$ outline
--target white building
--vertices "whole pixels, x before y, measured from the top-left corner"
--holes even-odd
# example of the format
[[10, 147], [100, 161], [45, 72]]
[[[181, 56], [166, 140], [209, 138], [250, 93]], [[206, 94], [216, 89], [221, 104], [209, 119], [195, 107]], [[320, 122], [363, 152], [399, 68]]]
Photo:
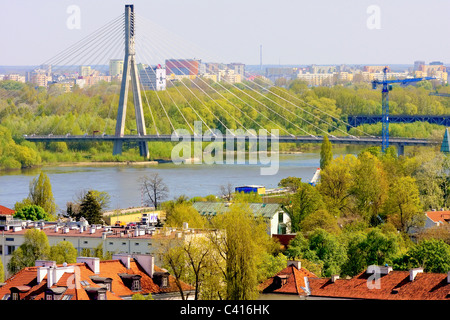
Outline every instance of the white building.
[[160, 91], [166, 89], [166, 70], [159, 65], [155, 67], [151, 67], [144, 68], [139, 72], [140, 76], [140, 80], [142, 85], [145, 90], [149, 90]]

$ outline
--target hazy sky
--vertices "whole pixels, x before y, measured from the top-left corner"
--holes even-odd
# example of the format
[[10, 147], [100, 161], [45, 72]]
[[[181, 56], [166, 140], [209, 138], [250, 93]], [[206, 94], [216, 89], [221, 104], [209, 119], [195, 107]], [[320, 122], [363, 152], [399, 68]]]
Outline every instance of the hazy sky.
[[[263, 64], [411, 64], [416, 60], [450, 62], [450, 1], [446, 0], [369, 0], [172, 0], [137, 0], [133, 1], [113, 0], [104, 1], [92, 0], [39, 0], [0, 0], [0, 65], [38, 65], [118, 16], [124, 11], [124, 4], [133, 3], [138, 14], [220, 58], [224, 62], [242, 62], [248, 64], [259, 64], [261, 44], [263, 47]], [[73, 4], [80, 9], [80, 29], [69, 29], [66, 24], [70, 14], [66, 11]]]

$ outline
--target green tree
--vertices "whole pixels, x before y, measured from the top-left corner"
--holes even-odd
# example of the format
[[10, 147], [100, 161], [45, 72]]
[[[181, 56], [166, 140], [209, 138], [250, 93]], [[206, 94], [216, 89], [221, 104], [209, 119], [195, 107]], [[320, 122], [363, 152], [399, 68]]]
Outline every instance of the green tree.
[[295, 177], [288, 177], [280, 180], [280, 181], [278, 184], [279, 187], [283, 187], [287, 188], [291, 191], [295, 193], [300, 185], [302, 184], [301, 178]]
[[364, 152], [358, 156], [358, 162], [352, 170], [353, 182], [351, 192], [355, 197], [357, 208], [360, 215], [373, 225], [377, 225], [380, 221], [378, 216], [386, 200], [388, 192], [388, 183], [386, 175], [382, 165], [381, 161], [370, 153]]
[[1, 257], [0, 260], [0, 283], [3, 283], [5, 279], [5, 275], [3, 263]]
[[172, 227], [183, 227], [183, 223], [188, 223], [189, 228], [204, 228], [206, 220], [202, 217], [198, 211], [194, 208], [190, 202], [183, 202], [181, 203], [174, 203], [173, 206], [163, 205], [163, 207], [167, 208], [166, 213], [166, 225]]
[[76, 261], [77, 255], [77, 251], [74, 247], [71, 242], [66, 241], [62, 241], [50, 247], [50, 252], [49, 256], [50, 260], [55, 261], [56, 261], [57, 264], [61, 264], [65, 262], [68, 263], [75, 263]]
[[91, 190], [86, 193], [86, 194], [80, 205], [80, 216], [84, 217], [89, 223], [90, 224], [100, 224], [103, 222], [102, 217], [101, 206], [94, 194]]
[[346, 242], [347, 260], [342, 267], [342, 275], [354, 276], [364, 270], [368, 266], [373, 264], [380, 265], [389, 264], [391, 265], [398, 255], [400, 251], [400, 237], [395, 232], [383, 231], [379, 228], [375, 228], [367, 232], [358, 231], [350, 233], [343, 237], [341, 241]]
[[332, 160], [333, 159], [332, 146], [330, 141], [329, 140], [328, 136], [323, 136], [323, 141], [321, 146], [320, 159], [320, 166], [321, 170], [325, 169]]
[[38, 229], [30, 229], [24, 232], [24, 241], [22, 245], [16, 250], [12, 254], [10, 261], [7, 266], [8, 271], [13, 274], [21, 270], [22, 268], [27, 267], [34, 266], [36, 260], [42, 260], [47, 258], [50, 252], [50, 246], [46, 234], [42, 231]]
[[271, 277], [286, 267], [287, 263], [287, 258], [284, 254], [280, 253], [274, 255], [268, 252], [264, 252], [262, 260], [258, 268], [258, 282], [261, 282]]
[[425, 272], [446, 273], [450, 270], [450, 246], [441, 240], [431, 239], [429, 240], [423, 240], [416, 245], [412, 246], [404, 255], [394, 261], [394, 268], [402, 270], [408, 270], [417, 267], [423, 267]]
[[350, 211], [352, 203], [351, 201], [351, 190], [354, 182], [352, 173], [353, 169], [358, 162], [358, 159], [352, 155], [346, 155], [346, 157], [340, 156], [332, 160], [325, 169], [321, 171], [321, 175], [320, 182], [317, 186], [318, 189], [328, 210], [339, 215]]
[[231, 300], [247, 300], [256, 299], [258, 295], [257, 284], [258, 286], [257, 271], [257, 267], [260, 263], [264, 252], [270, 247], [271, 240], [266, 231], [266, 223], [261, 219], [255, 218], [251, 210], [247, 204], [241, 203], [236, 203], [231, 206], [229, 211], [223, 214], [215, 216], [212, 221], [213, 228], [216, 230], [210, 234], [210, 240], [216, 251], [217, 265], [222, 265], [220, 261], [224, 261], [224, 266], [221, 270], [226, 287], [226, 299]]
[[35, 221], [42, 220], [49, 221], [51, 217], [45, 212], [43, 208], [37, 205], [28, 205], [21, 208], [15, 212], [14, 217], [14, 218], [18, 219]]
[[154, 299], [151, 294], [150, 292], [147, 296], [140, 294], [133, 294], [132, 296], [132, 300], [154, 300]]
[[424, 223], [424, 217], [419, 197], [419, 191], [415, 179], [409, 176], [404, 176], [396, 179], [392, 178], [394, 180], [389, 189], [389, 193], [388, 198], [385, 204], [385, 210], [389, 220], [397, 227], [397, 229], [403, 232], [408, 232], [411, 227], [421, 227]]
[[313, 213], [319, 209], [323, 207], [323, 204], [321, 196], [318, 190], [314, 187], [307, 183], [301, 183], [298, 187], [296, 192], [291, 198], [292, 203], [290, 207], [286, 207], [291, 221], [291, 231], [296, 232], [300, 230], [300, 223], [309, 215]]
[[291, 241], [287, 250], [285, 251], [287, 256], [292, 259], [304, 259], [315, 265], [316, 273], [319, 269], [321, 272], [321, 276], [329, 277], [334, 274], [339, 274], [341, 270], [341, 266], [345, 263], [347, 258], [344, 244], [340, 240], [337, 236], [333, 235], [322, 229], [318, 228], [309, 234], [308, 238], [305, 238], [301, 233], [297, 233], [296, 237]]
[[45, 173], [41, 172], [38, 178], [34, 178], [30, 183], [29, 192], [29, 198], [32, 204], [37, 205], [43, 208], [48, 214], [53, 215], [56, 213], [56, 206], [52, 191], [50, 180]]
[[339, 238], [331, 234], [324, 230], [319, 228], [312, 232], [309, 237], [309, 249], [314, 252], [319, 260], [323, 261], [323, 266], [322, 275], [328, 277], [334, 274], [340, 274], [341, 267], [345, 262], [347, 258], [345, 248], [343, 244], [339, 240]]

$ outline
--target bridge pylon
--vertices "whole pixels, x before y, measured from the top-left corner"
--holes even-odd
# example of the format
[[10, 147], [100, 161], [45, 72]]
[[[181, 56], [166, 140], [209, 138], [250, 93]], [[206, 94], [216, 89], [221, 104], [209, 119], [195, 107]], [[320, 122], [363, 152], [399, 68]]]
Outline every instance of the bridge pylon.
[[[125, 5], [125, 52], [122, 77], [120, 94], [115, 132], [115, 137], [124, 137], [125, 122], [127, 106], [129, 86], [131, 80], [131, 88], [133, 95], [136, 120], [136, 125], [137, 135], [144, 136], [146, 132], [141, 95], [135, 51], [135, 26], [134, 5]], [[148, 144], [147, 141], [138, 141], [141, 156], [148, 158], [149, 154]], [[114, 140], [113, 155], [121, 154], [123, 141], [119, 139]]]

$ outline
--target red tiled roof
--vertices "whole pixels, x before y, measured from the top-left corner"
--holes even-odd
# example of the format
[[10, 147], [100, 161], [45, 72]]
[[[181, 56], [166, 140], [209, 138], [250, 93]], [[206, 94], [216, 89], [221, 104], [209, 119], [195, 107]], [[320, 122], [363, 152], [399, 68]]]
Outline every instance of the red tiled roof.
[[[260, 292], [265, 293], [295, 294], [298, 295], [305, 295], [308, 293], [302, 288], [306, 288], [305, 277], [317, 277], [313, 273], [303, 268], [298, 269], [294, 265], [290, 265], [276, 274], [276, 275], [263, 282], [259, 287]], [[279, 281], [283, 281], [280, 287], [280, 283], [276, 283], [279, 277]]]
[[278, 240], [282, 246], [286, 247], [288, 246], [290, 241], [297, 235], [293, 234], [273, 234], [272, 237], [278, 239]]
[[388, 274], [380, 276], [379, 289], [368, 286], [368, 282], [373, 283], [374, 279], [371, 274], [363, 272], [351, 279], [337, 279], [334, 283], [328, 278], [309, 278], [309, 283], [312, 297], [313, 296], [354, 299], [397, 300], [450, 300], [450, 284], [447, 283], [447, 274], [427, 273], [421, 273], [417, 274], [414, 280], [409, 281], [409, 271], [392, 271]]
[[[130, 266], [128, 270], [120, 260], [114, 260], [100, 261], [100, 273], [96, 274], [88, 267], [83, 263], [69, 264], [69, 266], [74, 266], [78, 267], [79, 272], [65, 272], [58, 281], [51, 288], [63, 287], [67, 288], [63, 295], [72, 295], [72, 300], [90, 300], [90, 299], [85, 289], [86, 287], [97, 288], [101, 286], [93, 282], [90, 276], [98, 276], [112, 279], [112, 283], [111, 292], [107, 290], [107, 300], [121, 300], [125, 297], [129, 297], [137, 293], [145, 295], [151, 293], [151, 295], [172, 292], [178, 292], [178, 288], [175, 284], [175, 278], [169, 275], [169, 287], [165, 288], [161, 288], [153, 282], [152, 278], [148, 275], [134, 259], [131, 259]], [[20, 299], [32, 299], [37, 300], [44, 299], [45, 291], [47, 287], [47, 276], [42, 280], [40, 284], [37, 284], [37, 271], [39, 267], [28, 267], [23, 269], [7, 280], [4, 286], [0, 287], [0, 300], [5, 294], [9, 294], [12, 287], [25, 286], [29, 286], [31, 290], [20, 294]], [[135, 274], [141, 276], [141, 289], [139, 292], [133, 291], [124, 284], [119, 274]], [[192, 286], [182, 283], [183, 290], [194, 290]], [[163, 270], [155, 266], [155, 272]]]
[[449, 223], [450, 219], [450, 211], [428, 211], [430, 212], [426, 212], [426, 215], [434, 222]]
[[0, 205], [0, 215], [14, 215], [15, 211], [4, 206]]

